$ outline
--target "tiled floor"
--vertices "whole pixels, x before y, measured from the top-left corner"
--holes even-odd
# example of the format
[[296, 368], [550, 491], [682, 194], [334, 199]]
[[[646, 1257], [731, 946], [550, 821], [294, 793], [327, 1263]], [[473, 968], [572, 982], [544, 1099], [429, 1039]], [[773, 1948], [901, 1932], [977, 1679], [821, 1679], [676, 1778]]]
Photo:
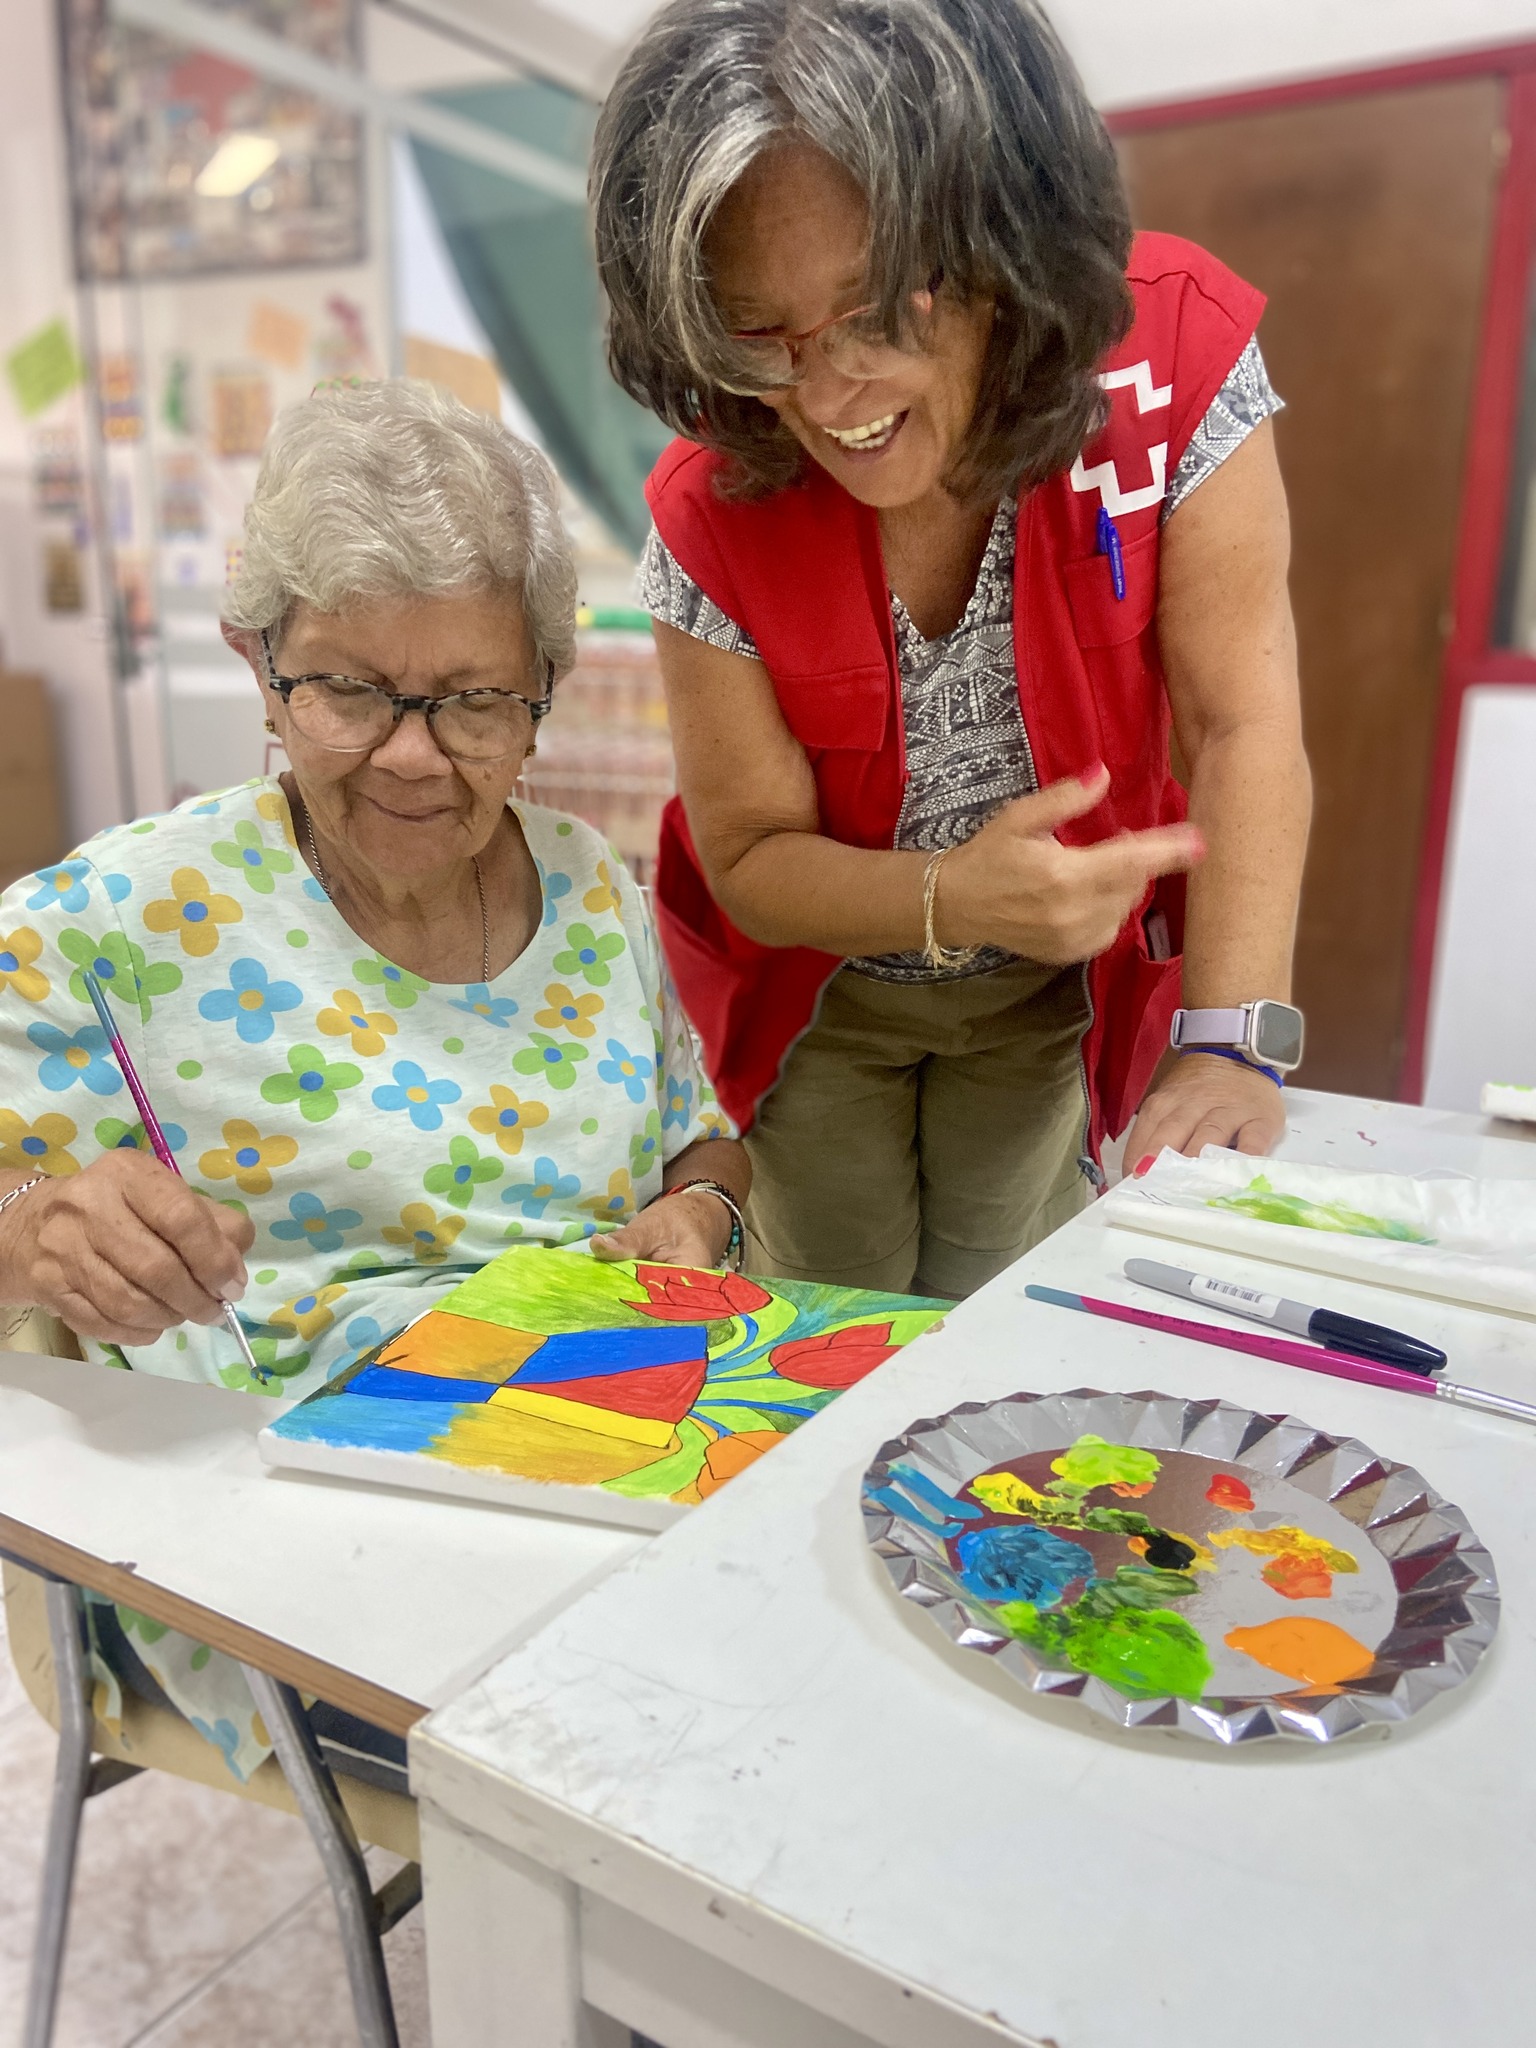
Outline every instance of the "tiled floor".
[[[89, 1803], [84, 1825], [56, 2048], [301, 2048], [355, 2048], [356, 2036], [330, 1897], [310, 1838], [299, 1820], [165, 1776], [146, 1774]], [[5, 1647], [0, 1606], [0, 2048], [18, 2044], [53, 1756], [53, 1736], [22, 1693]], [[403, 2048], [429, 2048], [424, 1957], [419, 1910], [388, 1937], [386, 1947]], [[374, 1852], [377, 1878], [387, 1874], [394, 1861]]]

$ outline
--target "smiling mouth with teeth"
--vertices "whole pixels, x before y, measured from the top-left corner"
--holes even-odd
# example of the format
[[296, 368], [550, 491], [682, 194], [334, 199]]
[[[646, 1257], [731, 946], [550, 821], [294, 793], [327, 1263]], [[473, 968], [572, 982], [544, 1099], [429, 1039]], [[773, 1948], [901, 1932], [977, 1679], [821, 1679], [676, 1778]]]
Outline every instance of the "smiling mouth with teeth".
[[905, 414], [893, 414], [857, 427], [841, 430], [828, 427], [824, 430], [839, 446], [851, 452], [876, 452], [889, 443], [904, 418]]

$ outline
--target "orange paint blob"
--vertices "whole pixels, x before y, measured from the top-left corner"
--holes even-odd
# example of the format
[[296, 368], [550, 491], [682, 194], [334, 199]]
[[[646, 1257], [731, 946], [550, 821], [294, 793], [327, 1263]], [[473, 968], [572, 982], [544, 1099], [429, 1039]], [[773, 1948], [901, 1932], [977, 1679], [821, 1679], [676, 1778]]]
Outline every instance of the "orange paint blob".
[[1230, 1512], [1252, 1512], [1254, 1508], [1253, 1496], [1247, 1484], [1234, 1475], [1219, 1472], [1212, 1480], [1204, 1495], [1208, 1502]]
[[1256, 1626], [1234, 1628], [1223, 1637], [1227, 1647], [1246, 1654], [1260, 1664], [1287, 1677], [1316, 1686], [1331, 1686], [1362, 1675], [1372, 1667], [1375, 1655], [1350, 1634], [1329, 1621], [1293, 1615]]
[[1275, 1591], [1290, 1600], [1332, 1598], [1333, 1574], [1325, 1560], [1288, 1551], [1273, 1559], [1262, 1569], [1261, 1578]]
[[1147, 1481], [1139, 1484], [1121, 1483], [1112, 1483], [1111, 1490], [1117, 1496], [1130, 1499], [1143, 1497], [1154, 1489], [1155, 1481]]

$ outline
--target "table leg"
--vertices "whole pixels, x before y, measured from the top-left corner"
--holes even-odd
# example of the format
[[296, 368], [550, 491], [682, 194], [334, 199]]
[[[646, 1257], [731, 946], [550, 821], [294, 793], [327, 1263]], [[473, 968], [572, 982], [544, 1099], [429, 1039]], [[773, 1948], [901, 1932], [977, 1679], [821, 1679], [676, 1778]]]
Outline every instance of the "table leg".
[[516, 2042], [518, 2048], [629, 2048], [629, 2028], [584, 2004], [581, 1993], [580, 1920], [576, 1887], [513, 1852], [459, 1827], [425, 1799], [419, 1805], [433, 2048], [488, 2048], [488, 2044]]

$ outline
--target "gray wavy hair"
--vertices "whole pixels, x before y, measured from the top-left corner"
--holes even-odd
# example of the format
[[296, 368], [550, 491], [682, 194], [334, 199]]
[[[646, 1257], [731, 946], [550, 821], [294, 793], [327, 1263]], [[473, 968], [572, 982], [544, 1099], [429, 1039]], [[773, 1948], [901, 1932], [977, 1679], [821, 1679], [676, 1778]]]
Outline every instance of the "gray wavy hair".
[[941, 277], [962, 301], [991, 297], [998, 308], [977, 411], [948, 483], [959, 493], [1003, 492], [1050, 476], [1071, 462], [1103, 417], [1096, 365], [1129, 326], [1132, 304], [1124, 276], [1132, 230], [1112, 145], [1070, 61], [1034, 0], [673, 0], [648, 25], [620, 72], [597, 125], [591, 177], [599, 268], [610, 304], [609, 357], [617, 382], [681, 433], [728, 453], [743, 492], [777, 489], [797, 474], [802, 451], [767, 406], [721, 388], [744, 380], [712, 298], [703, 239], [723, 198], [759, 153], [788, 137], [814, 142], [854, 177], [870, 207], [869, 298], [879, 306], [889, 341], [910, 340], [912, 295]]
[[366, 600], [503, 588], [518, 598], [541, 673], [548, 662], [558, 677], [575, 663], [576, 572], [561, 516], [555, 475], [544, 455], [491, 419], [421, 381], [399, 379], [326, 389], [282, 410], [266, 442], [246, 523], [242, 559], [226, 591], [222, 616], [237, 629], [277, 631], [300, 600], [324, 615], [343, 612]]

